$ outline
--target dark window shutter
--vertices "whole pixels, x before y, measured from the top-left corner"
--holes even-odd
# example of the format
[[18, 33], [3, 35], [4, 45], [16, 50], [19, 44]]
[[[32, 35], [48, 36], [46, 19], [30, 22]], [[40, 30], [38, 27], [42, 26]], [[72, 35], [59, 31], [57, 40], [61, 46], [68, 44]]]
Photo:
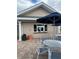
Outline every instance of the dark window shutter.
[[47, 25], [45, 25], [45, 31], [47, 31]]
[[36, 25], [34, 25], [34, 30], [36, 33]]

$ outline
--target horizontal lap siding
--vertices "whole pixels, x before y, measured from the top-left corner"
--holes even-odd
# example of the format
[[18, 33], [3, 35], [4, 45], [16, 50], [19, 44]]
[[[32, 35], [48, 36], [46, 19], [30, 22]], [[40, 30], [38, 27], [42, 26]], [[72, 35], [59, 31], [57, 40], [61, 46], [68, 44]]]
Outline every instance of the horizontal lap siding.
[[31, 35], [34, 37], [32, 38], [40, 38], [45, 37], [49, 37], [53, 36], [54, 31], [53, 27], [54, 28], [53, 26], [49, 25], [47, 25], [48, 29], [48, 31], [44, 33], [35, 33], [34, 30], [34, 24], [37, 24], [35, 23], [22, 23], [22, 34]]
[[38, 8], [37, 8], [29, 12], [22, 15], [19, 16], [45, 16], [49, 14], [49, 12], [48, 12], [42, 8], [40, 7]]

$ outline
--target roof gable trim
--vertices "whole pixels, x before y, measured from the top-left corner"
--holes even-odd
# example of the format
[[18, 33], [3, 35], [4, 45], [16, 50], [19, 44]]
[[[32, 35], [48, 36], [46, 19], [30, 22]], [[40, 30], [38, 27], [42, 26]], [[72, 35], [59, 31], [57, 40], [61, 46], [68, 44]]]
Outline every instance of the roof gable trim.
[[52, 8], [43, 2], [39, 3], [26, 9], [19, 12], [18, 12], [17, 16], [26, 12], [26, 13], [36, 8], [41, 7], [42, 7], [50, 11], [51, 14], [52, 11], [56, 12], [56, 10]]

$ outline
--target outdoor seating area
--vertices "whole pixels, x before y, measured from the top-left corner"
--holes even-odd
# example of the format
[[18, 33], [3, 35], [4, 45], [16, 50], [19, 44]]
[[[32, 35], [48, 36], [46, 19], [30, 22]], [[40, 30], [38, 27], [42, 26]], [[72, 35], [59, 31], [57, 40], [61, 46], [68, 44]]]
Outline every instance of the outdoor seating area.
[[[32, 41], [26, 40], [28, 41], [19, 41], [17, 42], [18, 44], [17, 50], [18, 48], [17, 52], [18, 50], [17, 55], [17, 59], [41, 59], [39, 58], [44, 59], [50, 59], [48, 58], [55, 59], [61, 59], [61, 48], [60, 47], [56, 48], [55, 46], [55, 48], [51, 48], [50, 50], [51, 50], [49, 54], [49, 50], [47, 49], [50, 49], [46, 46], [42, 44], [43, 42], [41, 44], [41, 39], [33, 39]], [[51, 57], [49, 57], [49, 55], [51, 52]], [[52, 44], [52, 46], [53, 46], [53, 45]]]

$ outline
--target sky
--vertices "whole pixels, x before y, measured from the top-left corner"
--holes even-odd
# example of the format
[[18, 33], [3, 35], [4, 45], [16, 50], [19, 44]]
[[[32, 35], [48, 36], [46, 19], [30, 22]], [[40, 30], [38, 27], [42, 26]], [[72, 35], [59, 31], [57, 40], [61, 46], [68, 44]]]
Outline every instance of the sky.
[[35, 4], [40, 2], [44, 2], [59, 12], [61, 12], [61, 0], [17, 0], [17, 12], [18, 12], [27, 8]]

